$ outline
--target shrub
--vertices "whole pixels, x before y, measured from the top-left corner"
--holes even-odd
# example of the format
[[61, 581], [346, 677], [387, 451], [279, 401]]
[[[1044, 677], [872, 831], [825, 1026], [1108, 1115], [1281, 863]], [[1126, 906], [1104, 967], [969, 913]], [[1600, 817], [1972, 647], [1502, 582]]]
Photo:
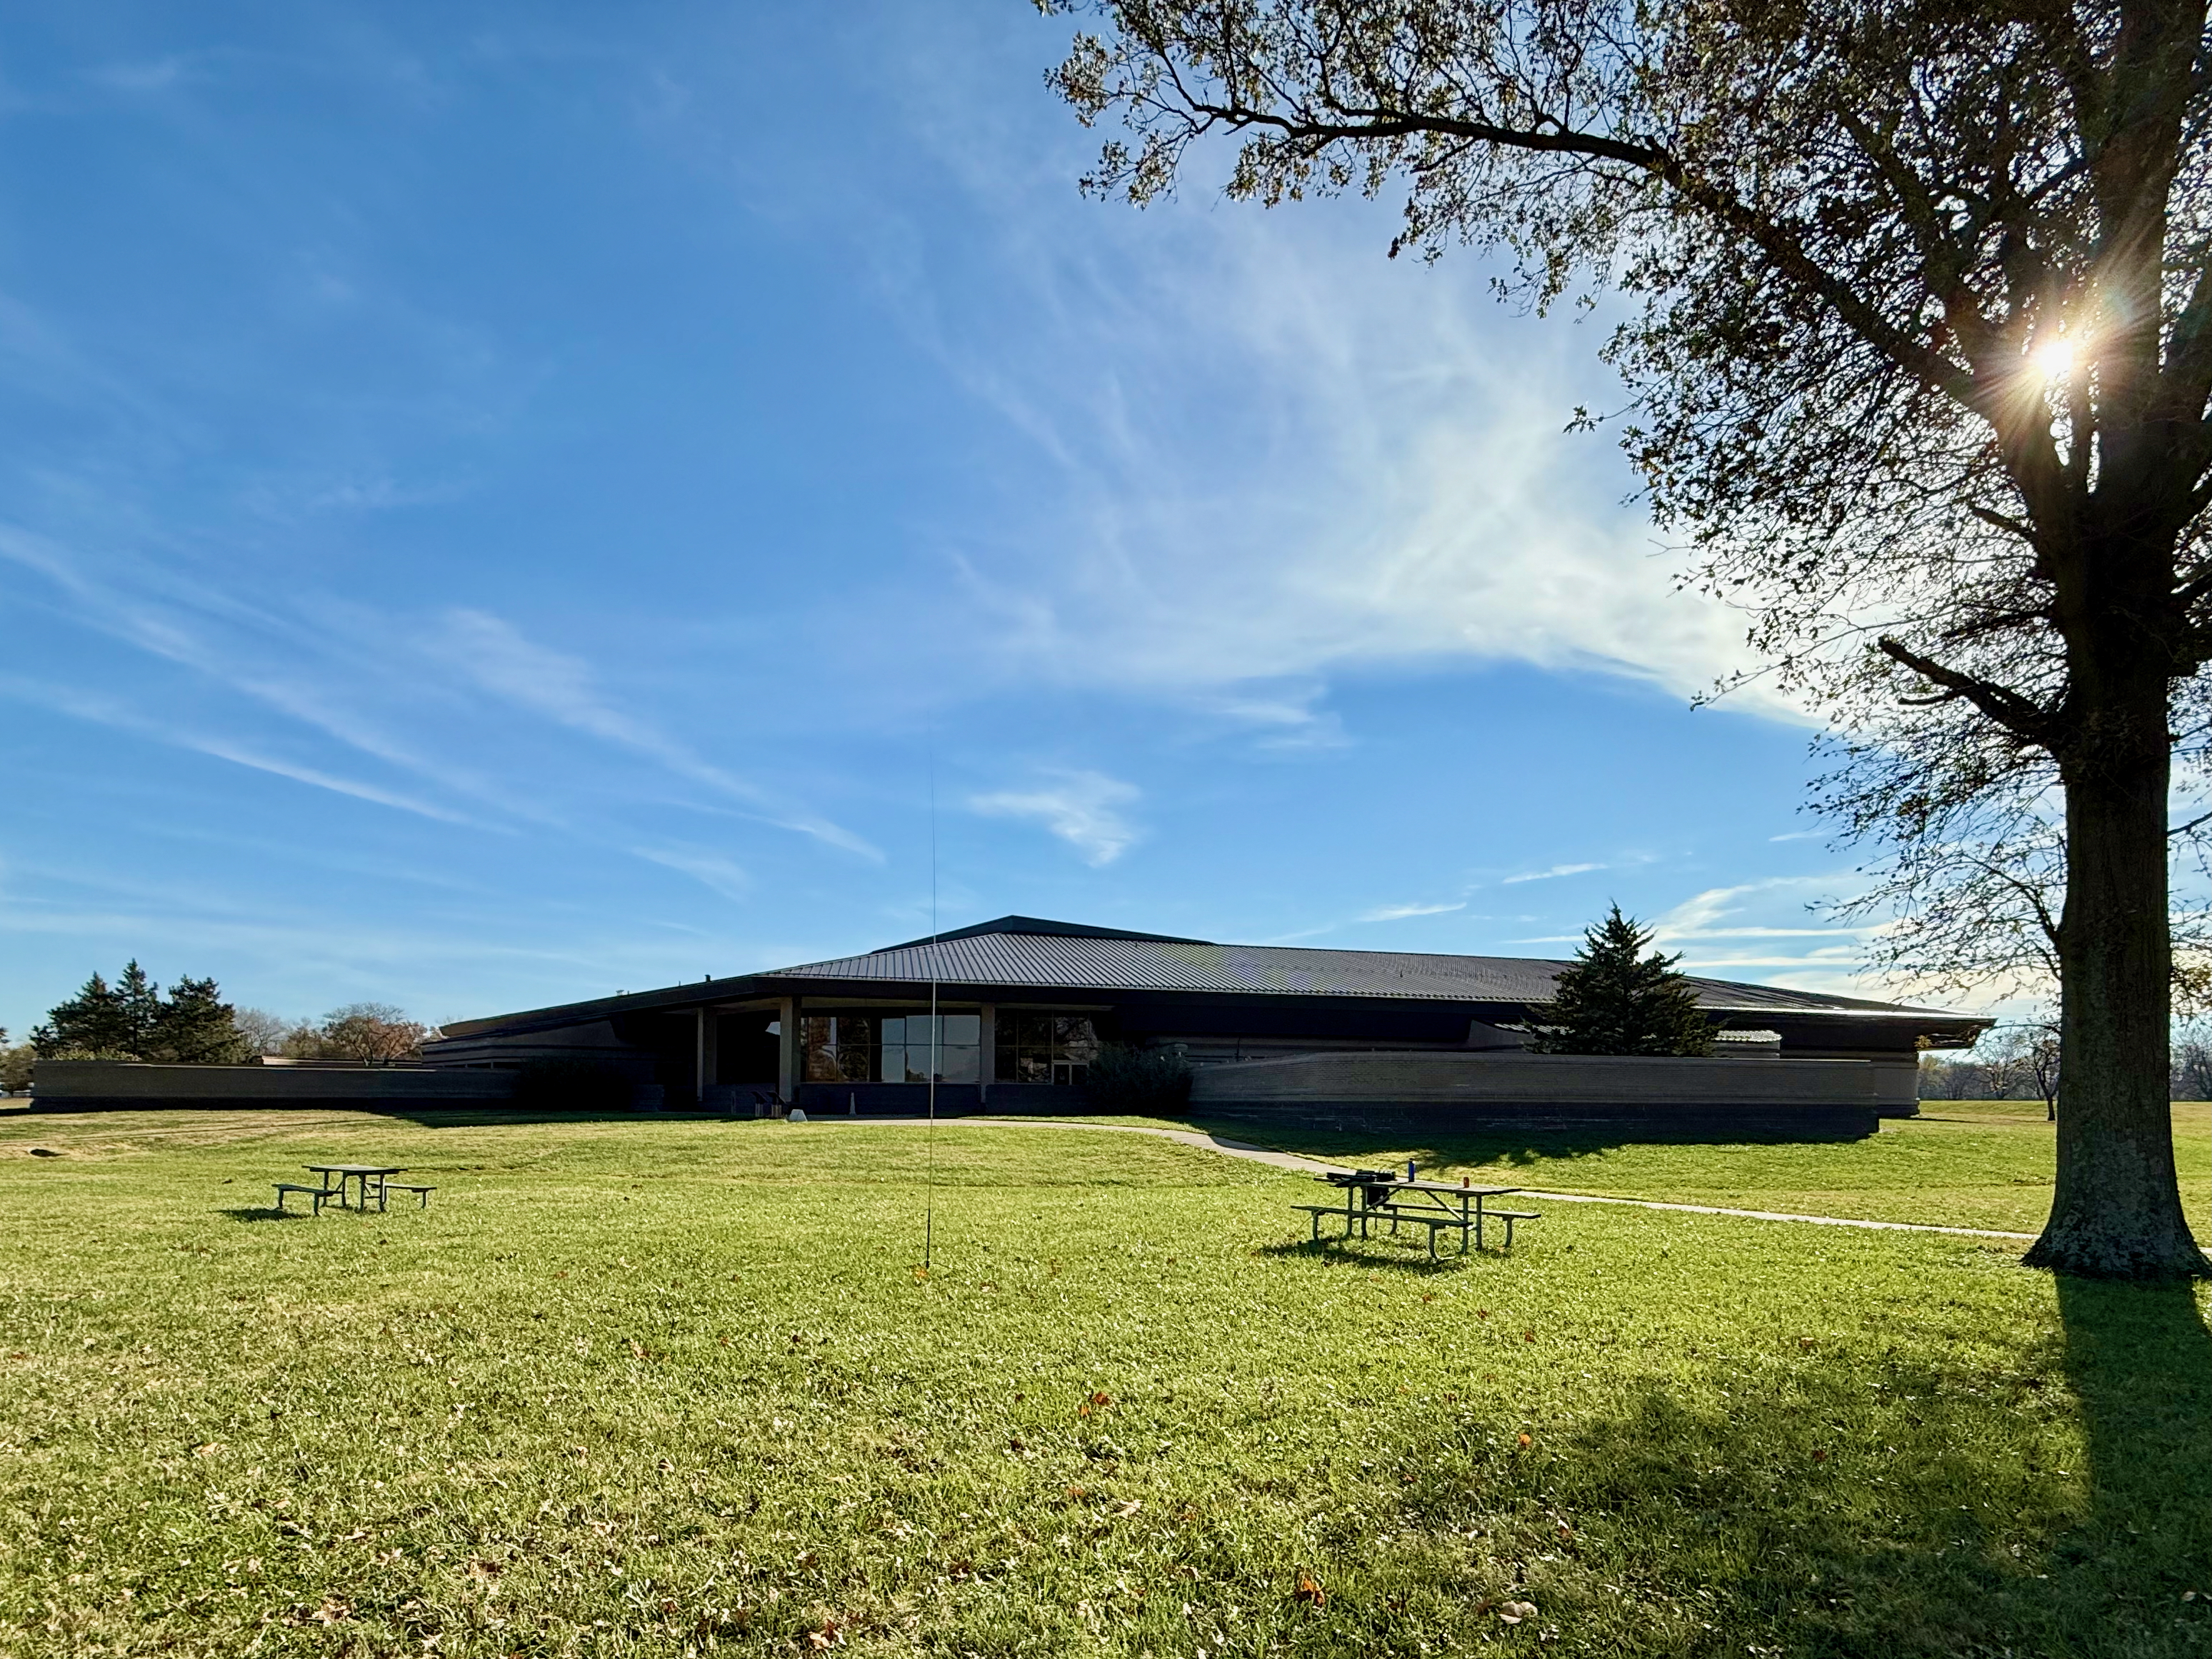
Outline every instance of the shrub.
[[1136, 1115], [1177, 1115], [1188, 1104], [1191, 1084], [1190, 1067], [1181, 1049], [1154, 1048], [1147, 1048], [1110, 1043], [1103, 1046], [1088, 1067], [1086, 1082], [1092, 1105], [1101, 1111]]

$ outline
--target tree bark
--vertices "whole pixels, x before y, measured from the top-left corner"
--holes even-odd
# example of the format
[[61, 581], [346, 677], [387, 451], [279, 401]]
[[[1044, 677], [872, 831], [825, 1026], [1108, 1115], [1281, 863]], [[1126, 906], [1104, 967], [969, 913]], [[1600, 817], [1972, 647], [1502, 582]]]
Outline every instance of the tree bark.
[[2057, 1103], [2057, 1173], [2052, 1212], [2026, 1264], [2085, 1277], [2137, 1280], [2212, 1275], [2181, 1211], [2173, 1153], [2169, 1081], [2170, 1000], [2166, 831], [2170, 758], [2166, 676], [2139, 640], [2115, 646], [2076, 681], [2075, 737], [2058, 757], [2065, 787], [2069, 865], [2061, 936], [2063, 1060]]

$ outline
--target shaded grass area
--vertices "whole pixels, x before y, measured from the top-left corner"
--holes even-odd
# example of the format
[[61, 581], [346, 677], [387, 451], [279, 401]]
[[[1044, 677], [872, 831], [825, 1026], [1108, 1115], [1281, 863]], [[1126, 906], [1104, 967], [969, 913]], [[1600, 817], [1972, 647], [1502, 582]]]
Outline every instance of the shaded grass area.
[[[2052, 1128], [2033, 1102], [1930, 1102], [1918, 1119], [1886, 1121], [1878, 1135], [1853, 1142], [1711, 1144], [1702, 1140], [1623, 1141], [1617, 1132], [1432, 1136], [1411, 1145], [1402, 1134], [1301, 1130], [1198, 1119], [1188, 1126], [1340, 1163], [1401, 1166], [1409, 1157], [1444, 1179], [1468, 1174], [1479, 1181], [1723, 1206], [2035, 1232], [2048, 1215], [2054, 1166]], [[2187, 1212], [2200, 1239], [2212, 1243], [2212, 1105], [2187, 1102], [2174, 1106], [2175, 1148]]]
[[[417, 1125], [344, 1114], [174, 1114], [0, 1121], [0, 1653], [1121, 1654], [2197, 1655], [2212, 1653], [2212, 1352], [2203, 1291], [2059, 1285], [1974, 1242], [1556, 1205], [1517, 1255], [1434, 1269], [1410, 1248], [1300, 1249], [1304, 1181], [1146, 1138], [1049, 1130], [651, 1122]], [[427, 1212], [265, 1220], [266, 1184], [323, 1158], [401, 1162], [441, 1189]], [[933, 1270], [916, 1273], [925, 1206], [934, 1210]]]

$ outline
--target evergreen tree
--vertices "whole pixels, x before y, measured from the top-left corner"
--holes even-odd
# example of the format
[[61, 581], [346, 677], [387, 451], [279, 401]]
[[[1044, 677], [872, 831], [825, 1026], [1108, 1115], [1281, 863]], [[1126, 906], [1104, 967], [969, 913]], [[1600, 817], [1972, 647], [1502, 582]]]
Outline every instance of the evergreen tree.
[[33, 1029], [29, 1040], [41, 1058], [136, 1058], [136, 1036], [120, 997], [96, 971], [76, 995], [50, 1010], [46, 1022]]
[[95, 972], [76, 995], [50, 1010], [46, 1021], [30, 1033], [30, 1044], [40, 1058], [141, 1060], [198, 1064], [235, 1063], [251, 1058], [252, 1046], [237, 1029], [232, 1007], [222, 1001], [213, 979], [179, 979], [166, 999], [134, 958], [112, 987]]
[[181, 978], [171, 988], [167, 1000], [159, 1005], [143, 1052], [146, 1058], [184, 1064], [237, 1064], [252, 1058], [254, 1046], [238, 1028], [232, 1006], [222, 1001], [215, 980]]
[[114, 988], [118, 1008], [127, 1036], [125, 1045], [137, 1057], [150, 1057], [148, 1052], [154, 1044], [163, 1012], [160, 989], [134, 958], [128, 963]]
[[1605, 920], [1589, 930], [1573, 963], [1556, 977], [1553, 1001], [1530, 1006], [1527, 1014], [1534, 1036], [1530, 1047], [1538, 1053], [1623, 1055], [1705, 1055], [1711, 1051], [1711, 1030], [1685, 975], [1673, 969], [1680, 956], [1644, 955], [1654, 935], [1623, 915], [1616, 902]]

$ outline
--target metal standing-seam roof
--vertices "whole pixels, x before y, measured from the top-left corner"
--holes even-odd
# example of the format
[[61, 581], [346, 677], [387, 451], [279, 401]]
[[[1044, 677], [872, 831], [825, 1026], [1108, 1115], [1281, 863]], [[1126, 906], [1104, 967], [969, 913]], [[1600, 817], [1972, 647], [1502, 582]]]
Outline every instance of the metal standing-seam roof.
[[[1050, 994], [1183, 993], [1394, 1000], [1515, 1006], [1548, 1000], [1565, 960], [1232, 945], [1008, 915], [969, 927], [866, 953], [741, 975], [447, 1024], [449, 1039], [550, 1029], [627, 1012], [670, 1012], [752, 995], [791, 994], [809, 983], [836, 988], [830, 994], [867, 995], [871, 987], [944, 985], [976, 989], [1002, 986]], [[1703, 1007], [1721, 1015], [1910, 1019], [1952, 1034], [1990, 1023], [1978, 1016], [1692, 975], [1688, 981]]]
[[[983, 927], [863, 954], [772, 970], [763, 978], [927, 984], [933, 980], [965, 986], [1000, 985], [1107, 991], [1176, 991], [1514, 1003], [1547, 1000], [1565, 960], [1213, 944], [1171, 939], [999, 931]], [[1690, 980], [1701, 1006], [1717, 1011], [1939, 1015], [1936, 1011], [1693, 976]]]

